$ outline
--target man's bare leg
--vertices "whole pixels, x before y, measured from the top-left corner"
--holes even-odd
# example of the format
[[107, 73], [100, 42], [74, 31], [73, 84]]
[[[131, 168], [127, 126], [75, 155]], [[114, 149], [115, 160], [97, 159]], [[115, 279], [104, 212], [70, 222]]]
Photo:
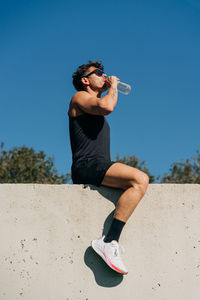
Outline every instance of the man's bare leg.
[[129, 218], [140, 201], [144, 195], [147, 189], [149, 181], [148, 175], [141, 171], [137, 169], [121, 163], [115, 163], [107, 171], [103, 180], [102, 185], [118, 188], [125, 190], [119, 199], [116, 208], [115, 213], [113, 217], [124, 222], [126, 222]]
[[148, 185], [149, 180], [147, 175], [141, 171], [135, 168], [119, 163], [115, 163], [107, 171], [103, 181], [102, 185], [118, 188], [125, 189], [118, 201], [113, 219], [109, 230], [107, 234], [101, 238], [97, 240], [92, 240], [92, 246], [94, 250], [98, 253], [109, 266], [116, 271], [122, 274], [127, 274], [128, 272], [120, 256], [119, 251], [118, 240], [124, 225], [130, 216], [145, 193]]

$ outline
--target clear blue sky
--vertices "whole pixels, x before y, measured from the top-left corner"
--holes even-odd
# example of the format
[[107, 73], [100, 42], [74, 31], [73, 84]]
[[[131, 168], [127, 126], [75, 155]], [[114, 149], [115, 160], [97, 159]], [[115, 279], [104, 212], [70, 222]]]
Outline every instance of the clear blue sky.
[[70, 171], [71, 161], [67, 111], [69, 102], [75, 91], [72, 85], [71, 75], [79, 65], [91, 60], [102, 60], [107, 74], [119, 76], [120, 80], [129, 83], [133, 89], [130, 95], [119, 95], [117, 107], [113, 113], [107, 117], [111, 128], [111, 156], [114, 161], [117, 153], [121, 156], [136, 155], [140, 161], [145, 160], [150, 172], [156, 176], [168, 172], [171, 163], [190, 158], [200, 147], [200, 9], [200, 0], [150, 0], [98, 1], [22, 0], [16, 1], [0, 0], [0, 106], [1, 110], [0, 125], [0, 140], [5, 142], [4, 149], [10, 149], [15, 146], [33, 147], [37, 152], [43, 150], [49, 156], [53, 156], [59, 175]]

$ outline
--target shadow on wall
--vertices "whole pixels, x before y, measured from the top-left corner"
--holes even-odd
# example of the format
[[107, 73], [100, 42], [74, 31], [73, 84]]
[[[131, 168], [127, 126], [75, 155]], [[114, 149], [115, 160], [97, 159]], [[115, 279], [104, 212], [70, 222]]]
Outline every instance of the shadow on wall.
[[94, 274], [95, 279], [97, 284], [104, 287], [113, 287], [118, 285], [122, 282], [123, 278], [123, 275], [116, 272], [108, 267], [107, 265], [99, 255], [95, 253], [92, 247], [88, 247], [85, 252], [84, 259], [86, 265], [91, 269]]
[[[94, 274], [95, 279], [97, 284], [104, 287], [113, 287], [119, 285], [122, 281], [124, 276], [114, 271], [107, 266], [107, 265], [98, 254], [96, 254], [92, 248], [93, 247], [88, 247], [85, 252], [84, 259], [86, 265], [91, 269]], [[84, 185], [85, 188], [88, 187], [92, 190], [97, 190], [102, 196], [110, 201], [116, 206], [118, 200], [123, 191], [119, 189], [114, 189], [107, 187], [99, 187], [101, 188], [91, 185]], [[115, 208], [107, 217], [104, 223], [102, 235], [106, 235], [110, 227], [110, 226], [114, 214]]]
[[[107, 199], [111, 202], [116, 206], [119, 198], [123, 192], [123, 190], [119, 189], [112, 188], [103, 186], [99, 187], [92, 185], [84, 185], [85, 188], [88, 187], [91, 189], [89, 190], [95, 190], [99, 192], [103, 197]], [[107, 234], [108, 231], [110, 227], [113, 217], [115, 209], [108, 215], [104, 223], [103, 229], [102, 236]]]

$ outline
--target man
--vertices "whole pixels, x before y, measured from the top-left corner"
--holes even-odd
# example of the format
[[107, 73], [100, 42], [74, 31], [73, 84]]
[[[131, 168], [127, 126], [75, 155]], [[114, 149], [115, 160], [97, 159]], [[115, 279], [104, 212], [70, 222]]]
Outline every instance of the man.
[[[122, 229], [137, 205], [144, 195], [147, 189], [149, 181], [148, 175], [133, 167], [117, 162], [110, 161], [110, 130], [107, 122], [105, 116], [112, 113], [117, 103], [118, 94], [117, 87], [119, 79], [114, 76], [106, 76], [103, 65], [99, 62], [88, 61], [88, 64], [81, 65], [73, 75], [73, 82], [74, 86], [78, 92], [72, 98], [70, 104], [68, 113], [69, 117], [70, 139], [73, 159], [72, 168], [72, 179], [74, 184], [92, 184], [98, 186], [102, 185], [117, 188], [123, 189], [124, 191], [118, 200], [113, 220], [110, 228], [106, 236], [92, 241], [92, 247], [112, 269], [122, 274], [127, 274], [128, 272], [121, 259], [119, 251], [119, 246], [118, 242]], [[105, 96], [101, 97], [102, 92], [109, 90]]]

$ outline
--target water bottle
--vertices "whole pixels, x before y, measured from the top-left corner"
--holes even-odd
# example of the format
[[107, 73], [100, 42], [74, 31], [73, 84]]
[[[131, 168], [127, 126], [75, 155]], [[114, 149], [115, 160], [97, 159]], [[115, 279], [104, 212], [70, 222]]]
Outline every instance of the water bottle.
[[131, 90], [131, 86], [125, 83], [119, 81], [117, 87], [118, 91], [126, 95], [128, 95], [129, 94]]

